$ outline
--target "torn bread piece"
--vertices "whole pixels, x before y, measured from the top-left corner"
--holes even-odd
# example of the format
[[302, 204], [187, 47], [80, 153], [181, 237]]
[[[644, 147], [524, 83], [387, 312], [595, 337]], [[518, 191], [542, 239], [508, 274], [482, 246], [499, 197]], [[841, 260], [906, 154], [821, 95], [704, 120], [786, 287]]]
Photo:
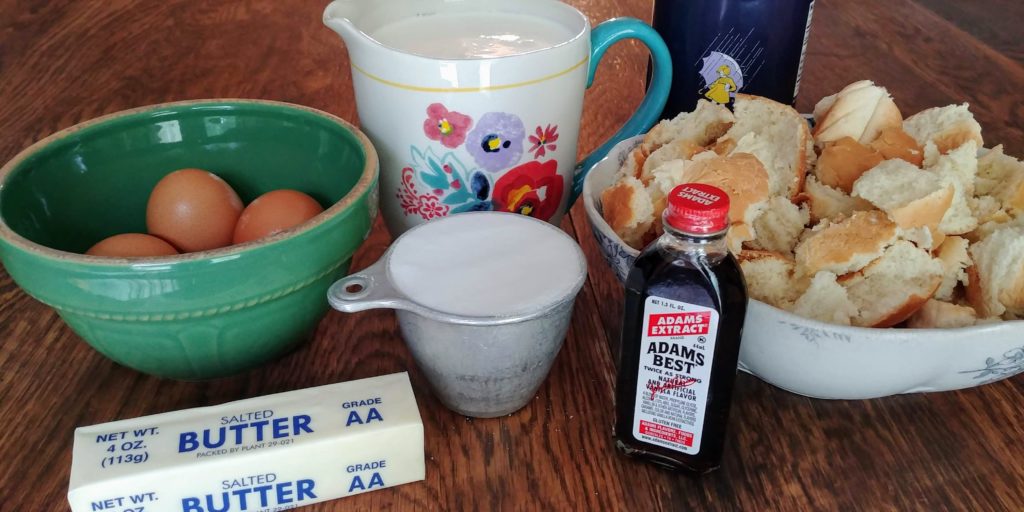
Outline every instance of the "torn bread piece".
[[975, 119], [969, 108], [969, 104], [965, 103], [960, 105], [952, 105], [927, 109], [905, 119], [903, 123], [903, 130], [916, 140], [919, 145], [923, 147], [929, 142], [934, 143], [939, 153], [945, 154], [960, 147], [969, 141], [974, 141], [977, 147], [983, 147], [984, 143], [980, 124]]
[[651, 129], [644, 137], [643, 145], [649, 154], [663, 146], [675, 141], [685, 141], [697, 146], [708, 146], [724, 134], [735, 121], [734, 115], [725, 106], [702, 99], [697, 102], [694, 112], [684, 112], [679, 114], [671, 120], [663, 120]]
[[[651, 171], [651, 181], [647, 185], [647, 190], [653, 202], [655, 214], [660, 216], [667, 204], [667, 194], [678, 185], [686, 183], [685, 170], [695, 162], [706, 159], [719, 158], [717, 154], [711, 151], [704, 151], [693, 155], [690, 160], [678, 159], [666, 161]], [[657, 222], [654, 227], [658, 227]], [[660, 236], [660, 227], [658, 232]]]
[[1010, 213], [1003, 209], [1003, 205], [999, 199], [990, 195], [980, 195], [968, 199], [968, 204], [973, 216], [976, 218], [980, 226], [989, 222], [1002, 223], [1008, 222], [1011, 218]]
[[751, 240], [755, 237], [753, 226], [754, 221], [766, 207], [769, 196], [768, 174], [761, 162], [751, 154], [739, 154], [723, 157], [709, 151], [697, 155], [691, 161], [673, 160], [654, 170], [650, 195], [656, 196], [655, 204], [663, 210], [665, 203], [664, 197], [677, 186], [686, 183], [701, 183], [715, 186], [726, 192], [730, 199], [730, 230], [727, 236], [727, 242], [732, 252], [739, 253], [743, 242]]
[[1006, 210], [1024, 210], [1024, 162], [1005, 154], [1001, 145], [990, 150], [977, 161], [977, 176], [975, 181], [976, 187], [975, 194], [979, 196], [991, 195], [1000, 201], [1002, 208]]
[[815, 274], [806, 290], [794, 303], [792, 312], [800, 316], [836, 325], [851, 325], [851, 321], [859, 314], [858, 308], [849, 298], [846, 289], [837, 282], [837, 277], [834, 273], [823, 271]]
[[868, 80], [861, 80], [847, 86], [836, 94], [822, 99], [814, 108], [816, 124], [813, 135], [817, 146], [823, 146], [847, 136], [863, 144], [870, 143], [878, 137], [879, 133], [886, 129], [901, 126], [903, 120], [902, 115], [887, 90]]
[[684, 170], [694, 162], [707, 159], [717, 158], [720, 156], [711, 151], [703, 151], [695, 155], [689, 160], [679, 159], [667, 161], [652, 170], [651, 182], [647, 184], [648, 193], [651, 197], [654, 204], [655, 214], [659, 216], [667, 204], [666, 196], [675, 186], [685, 183]]
[[815, 166], [814, 173], [822, 184], [835, 188], [849, 194], [855, 182], [866, 172], [884, 161], [882, 154], [875, 150], [858, 142], [854, 138], [844, 137], [824, 148]]
[[802, 293], [807, 284], [800, 285], [800, 280], [795, 278], [794, 263], [792, 259], [782, 254], [770, 251], [752, 250], [745, 250], [737, 257], [745, 278], [750, 297], [782, 309], [789, 309]]
[[781, 195], [770, 198], [766, 209], [753, 221], [753, 227], [756, 238], [748, 244], [752, 248], [785, 254], [791, 256], [800, 236], [803, 232], [806, 225], [810, 223], [810, 215], [808, 207], [800, 207]]
[[869, 327], [891, 327], [904, 321], [921, 308], [927, 300], [931, 298], [942, 281], [943, 268], [941, 263], [927, 252], [904, 240], [899, 240], [887, 248], [882, 256], [857, 273], [844, 277], [842, 281], [850, 299], [860, 311], [852, 320], [853, 325]]
[[742, 253], [742, 244], [755, 238], [756, 234], [753, 223], [767, 205], [769, 188], [767, 171], [758, 159], [749, 154], [740, 153], [725, 157], [694, 160], [692, 165], [684, 171], [684, 183], [702, 183], [715, 186], [726, 192], [730, 199], [730, 229], [727, 235], [727, 245], [734, 254]]
[[750, 153], [763, 163], [769, 174], [771, 196], [782, 195], [794, 199], [800, 191], [806, 174], [815, 157], [810, 131], [806, 120], [791, 107], [765, 98], [737, 93], [734, 108], [736, 122], [716, 144], [731, 147], [729, 154]]
[[715, 186], [726, 192], [730, 199], [730, 208], [729, 217], [731, 223], [743, 223], [751, 225], [764, 207], [769, 197], [769, 179], [767, 170], [754, 155], [738, 153], [730, 156], [693, 160], [690, 165], [684, 168], [683, 183], [701, 183]]
[[649, 155], [641, 166], [641, 171], [638, 177], [645, 185], [649, 185], [654, 178], [653, 170], [669, 161], [676, 160], [690, 160], [695, 155], [704, 151], [704, 148], [693, 143], [687, 140], [676, 140], [662, 146]]
[[954, 185], [954, 196], [950, 207], [946, 212], [939, 226], [940, 231], [948, 235], [957, 235], [966, 233], [976, 228], [978, 223], [970, 207], [969, 200], [974, 194], [978, 164], [976, 143], [972, 140], [944, 155], [938, 157], [932, 165], [926, 167], [926, 171], [933, 173], [945, 183]]
[[946, 240], [946, 235], [940, 231], [925, 227], [919, 227], [921, 228], [899, 229], [899, 238], [913, 243], [923, 249], [933, 251], [941, 245]]
[[914, 314], [907, 320], [907, 328], [955, 328], [971, 326], [977, 324], [977, 314], [971, 307], [930, 299]]
[[832, 219], [842, 216], [849, 216], [858, 211], [865, 211], [874, 209], [873, 205], [862, 199], [852, 197], [842, 191], [821, 183], [814, 175], [807, 177], [803, 193], [796, 199], [808, 206], [812, 223], [816, 223], [821, 220]]
[[1010, 215], [1000, 210], [992, 219], [980, 225], [974, 230], [964, 235], [963, 236], [973, 243], [983, 240], [996, 231], [1004, 228], [1013, 227], [1019, 227], [1024, 228], [1024, 215]]
[[852, 216], [833, 223], [822, 223], [805, 239], [795, 248], [795, 258], [797, 265], [797, 270], [800, 275], [814, 275], [821, 271], [828, 271], [837, 275], [841, 275], [860, 270], [883, 255], [884, 251], [897, 240], [897, 227], [884, 212], [875, 210], [866, 212], [856, 212]]
[[901, 127], [891, 127], [880, 132], [877, 138], [869, 144], [871, 148], [879, 152], [885, 160], [892, 159], [901, 159], [918, 167], [922, 167], [924, 157], [923, 152], [923, 148], [917, 143], [915, 139], [905, 132]]
[[650, 229], [656, 217], [651, 199], [642, 183], [634, 177], [627, 176], [602, 192], [602, 209], [603, 217], [615, 233], [627, 244], [634, 248], [643, 248], [645, 235]]
[[933, 233], [938, 233], [938, 227], [952, 203], [955, 191], [953, 185], [945, 181], [935, 173], [924, 172], [913, 165], [900, 159], [894, 159], [885, 161], [865, 173], [853, 186], [853, 196], [864, 199], [886, 212], [899, 227], [905, 230], [912, 230], [916, 228], [926, 228]]
[[967, 284], [967, 278], [966, 269], [973, 263], [968, 251], [969, 241], [963, 237], [951, 236], [945, 239], [935, 252], [935, 256], [943, 265], [943, 279], [935, 294], [935, 299], [946, 301], [952, 300], [956, 286], [960, 283]]
[[627, 177], [633, 177], [638, 179], [641, 177], [643, 166], [648, 156], [642, 145], [638, 145], [637, 147], [630, 151], [621, 166], [615, 177], [615, 181], [617, 182]]
[[1024, 312], [1024, 227], [1016, 226], [1006, 226], [996, 230], [990, 235], [969, 247], [969, 253], [974, 264], [968, 268], [967, 299], [981, 317], [1009, 316], [1018, 317]]

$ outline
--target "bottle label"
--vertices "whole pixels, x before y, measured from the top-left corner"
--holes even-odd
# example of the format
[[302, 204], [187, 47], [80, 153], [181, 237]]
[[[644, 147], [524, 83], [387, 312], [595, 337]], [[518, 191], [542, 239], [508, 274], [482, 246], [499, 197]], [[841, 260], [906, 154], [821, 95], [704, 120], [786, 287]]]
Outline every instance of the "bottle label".
[[649, 296], [645, 303], [633, 428], [633, 436], [639, 440], [690, 455], [697, 454], [700, 450], [714, 352], [719, 320], [718, 311], [706, 307], [653, 296]]

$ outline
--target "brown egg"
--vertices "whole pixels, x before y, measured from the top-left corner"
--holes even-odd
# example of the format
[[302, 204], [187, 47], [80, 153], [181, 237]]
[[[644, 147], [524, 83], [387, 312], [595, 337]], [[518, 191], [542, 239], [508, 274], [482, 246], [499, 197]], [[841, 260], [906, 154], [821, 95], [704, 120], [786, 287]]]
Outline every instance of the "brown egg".
[[323, 208], [315, 199], [299, 191], [283, 189], [269, 192], [258, 197], [249, 204], [242, 213], [234, 230], [233, 243], [237, 244], [263, 238], [301, 224], [322, 212]]
[[200, 169], [182, 169], [169, 174], [159, 181], [149, 197], [146, 214], [146, 223], [148, 232], [169, 242], [182, 252], [192, 252], [219, 248], [230, 245], [234, 228], [243, 208], [243, 204], [236, 192], [218, 176]]
[[109, 257], [120, 257], [129, 258], [177, 255], [178, 251], [173, 246], [161, 239], [151, 235], [135, 233], [113, 235], [92, 246], [86, 253], [87, 255]]

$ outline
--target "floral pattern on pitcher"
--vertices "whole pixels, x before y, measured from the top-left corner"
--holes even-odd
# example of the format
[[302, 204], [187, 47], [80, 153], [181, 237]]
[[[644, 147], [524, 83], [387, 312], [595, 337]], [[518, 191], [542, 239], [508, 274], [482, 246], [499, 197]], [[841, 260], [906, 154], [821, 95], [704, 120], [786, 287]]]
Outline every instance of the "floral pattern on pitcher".
[[534, 158], [538, 159], [545, 156], [548, 151], [555, 151], [558, 146], [554, 143], [558, 140], [557, 125], [553, 126], [549, 124], [544, 128], [538, 126], [535, 131], [535, 135], [532, 135], [528, 138], [531, 145], [530, 151], [534, 153]]
[[458, 112], [450, 111], [440, 103], [435, 103], [428, 106], [427, 111], [428, 118], [424, 122], [424, 131], [429, 139], [441, 142], [445, 147], [454, 149], [462, 145], [472, 124], [472, 118]]
[[[537, 126], [533, 134], [527, 139], [525, 125], [519, 117], [510, 113], [489, 112], [482, 115], [474, 126], [473, 117], [447, 108], [443, 104], [435, 103], [427, 106], [423, 129], [428, 140], [438, 142], [449, 151], [436, 152], [434, 147], [410, 147], [410, 163], [402, 169], [400, 185], [396, 195], [405, 216], [415, 215], [427, 220], [463, 212], [496, 210], [523, 214], [547, 221], [553, 217], [561, 204], [564, 192], [564, 180], [557, 172], [557, 162], [548, 155], [557, 149], [558, 125]], [[521, 164], [528, 140], [533, 159]], [[460, 147], [464, 147], [475, 166], [463, 164], [470, 159], [460, 158]]]
[[524, 151], [525, 127], [519, 117], [512, 114], [493, 112], [489, 112], [482, 116], [476, 126], [468, 135], [466, 149], [474, 159], [478, 166], [490, 172], [498, 172], [513, 166], [518, 163]]
[[[430, 147], [423, 151], [412, 147], [411, 152], [412, 165], [402, 169], [401, 185], [397, 195], [402, 209], [405, 215], [417, 214], [425, 220], [446, 216], [450, 213], [491, 210], [492, 206], [489, 200], [491, 185], [486, 175], [479, 171], [470, 172], [452, 151], [439, 156]], [[422, 191], [417, 186], [417, 182], [425, 186], [427, 191]]]
[[522, 214], [549, 221], [561, 204], [564, 182], [557, 172], [557, 162], [553, 159], [542, 163], [534, 161], [528, 162], [505, 173], [495, 184], [493, 201], [495, 210]]

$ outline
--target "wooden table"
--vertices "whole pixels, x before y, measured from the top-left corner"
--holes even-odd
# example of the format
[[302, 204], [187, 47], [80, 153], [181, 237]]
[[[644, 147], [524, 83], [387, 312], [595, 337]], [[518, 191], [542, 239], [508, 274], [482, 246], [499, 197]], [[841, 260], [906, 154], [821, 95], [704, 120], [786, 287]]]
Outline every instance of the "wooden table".
[[[411, 374], [426, 426], [427, 481], [313, 506], [307, 510], [497, 510], [683, 510], [690, 509], [759, 510], [1024, 510], [1024, 462], [1019, 454], [1024, 436], [1024, 377], [959, 392], [920, 394], [865, 401], [818, 401], [784, 392], [745, 374], [740, 376], [723, 469], [699, 480], [681, 476], [618, 456], [611, 442], [613, 355], [620, 325], [622, 291], [599, 254], [579, 204], [562, 226], [585, 247], [591, 276], [579, 299], [568, 338], [547, 380], [529, 406], [508, 418], [475, 421], [447, 411], [432, 395], [401, 340], [391, 311], [327, 315], [312, 341], [279, 361], [237, 377], [199, 383], [159, 380], [116, 365], [89, 348], [52, 311], [27, 296], [0, 270], [0, 510], [14, 512], [65, 510], [74, 427], [406, 370]], [[97, 0], [0, 0], [0, 161], [43, 136], [95, 116], [135, 106], [188, 98], [251, 97], [296, 102], [356, 120], [347, 55], [340, 40], [319, 22], [324, 3], [259, 0], [225, 2]], [[985, 129], [986, 140], [1004, 143], [1011, 154], [1024, 155], [1024, 39], [1021, 35], [1024, 7], [1018, 0], [957, 1], [953, 0], [820, 0], [817, 4], [798, 109], [808, 112], [815, 100], [857, 79], [869, 78], [888, 87], [905, 113], [966, 100]], [[610, 52], [588, 94], [580, 150], [590, 150], [622, 124], [641, 97], [646, 55], [636, 44], [621, 44]], [[614, 16], [650, 17], [651, 0], [574, 0], [595, 22]], [[354, 270], [372, 263], [391, 241], [380, 224], [355, 257]]]

